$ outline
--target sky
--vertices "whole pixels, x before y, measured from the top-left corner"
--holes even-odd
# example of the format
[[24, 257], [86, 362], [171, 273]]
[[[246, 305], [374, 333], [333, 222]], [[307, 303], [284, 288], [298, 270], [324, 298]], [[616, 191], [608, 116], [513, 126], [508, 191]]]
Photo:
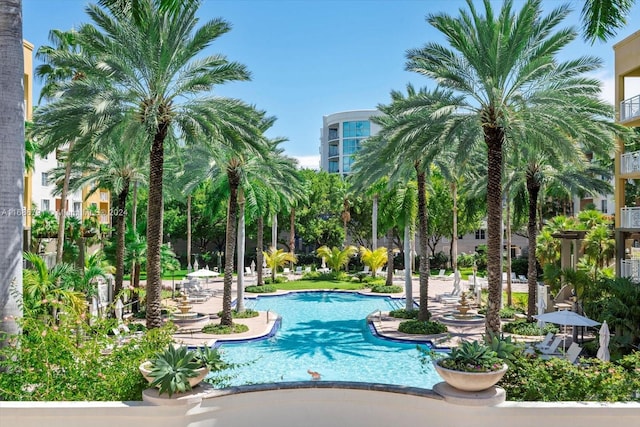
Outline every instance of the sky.
[[[296, 158], [303, 167], [318, 168], [322, 117], [336, 112], [359, 109], [373, 109], [390, 101], [389, 93], [393, 90], [403, 90], [409, 82], [417, 87], [434, 86], [433, 82], [421, 76], [404, 70], [406, 51], [431, 42], [444, 43], [443, 37], [426, 23], [425, 16], [434, 13], [446, 13], [457, 16], [459, 8], [466, 8], [464, 0], [204, 0], [199, 12], [200, 22], [221, 17], [232, 25], [232, 30], [215, 41], [209, 49], [209, 54], [224, 54], [230, 60], [246, 64], [252, 75], [252, 81], [230, 83], [216, 87], [213, 94], [241, 99], [279, 118], [266, 135], [286, 137], [288, 141], [283, 144], [286, 154]], [[48, 34], [51, 29], [68, 30], [90, 21], [85, 12], [86, 0], [23, 0], [23, 37], [37, 47], [48, 44]], [[613, 104], [613, 44], [640, 29], [640, 0], [635, 5], [625, 27], [611, 41], [588, 44], [579, 38], [562, 52], [561, 59], [568, 60], [585, 54], [599, 56], [603, 61], [603, 67], [595, 76], [603, 82], [603, 98]], [[543, 0], [543, 6], [547, 13], [561, 4], [569, 3], [574, 12], [558, 28], [572, 26], [580, 30], [580, 11], [583, 2], [578, 0]], [[36, 81], [34, 87], [34, 104], [38, 100], [41, 83]], [[492, 1], [498, 11], [502, 1]], [[514, 0], [517, 7], [523, 0]], [[40, 63], [34, 59], [34, 67]]]

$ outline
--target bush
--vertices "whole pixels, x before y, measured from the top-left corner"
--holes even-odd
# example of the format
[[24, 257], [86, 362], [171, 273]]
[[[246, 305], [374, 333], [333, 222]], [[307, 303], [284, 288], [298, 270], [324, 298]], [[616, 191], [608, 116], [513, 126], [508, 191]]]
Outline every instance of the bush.
[[636, 355], [631, 364], [635, 366], [632, 370], [628, 370], [624, 364], [605, 362], [595, 359], [590, 359], [588, 364], [575, 365], [563, 358], [552, 358], [545, 360], [535, 357], [531, 358], [521, 357], [512, 362], [505, 375], [498, 385], [505, 389], [510, 400], [517, 401], [614, 401], [640, 401], [640, 397], [636, 393], [640, 388], [640, 375], [638, 371], [640, 356]]
[[515, 314], [519, 313], [523, 313], [523, 311], [518, 308], [510, 306], [505, 306], [499, 311], [499, 315], [501, 319], [511, 319], [515, 317]]
[[407, 320], [400, 323], [397, 331], [409, 334], [413, 334], [430, 335], [439, 334], [447, 332], [447, 327], [439, 322], [411, 320]]
[[[240, 313], [235, 310], [232, 310], [232, 318], [251, 318], [259, 316], [259, 312], [252, 309], [246, 309], [245, 311], [241, 312]], [[216, 314], [221, 317], [223, 313], [222, 311], [221, 311]]]
[[530, 336], [541, 336], [545, 335], [550, 332], [555, 333], [559, 332], [558, 327], [552, 324], [548, 323], [542, 328], [538, 327], [536, 322], [529, 323], [524, 319], [513, 322], [507, 323], [503, 326], [503, 331], [519, 335]]
[[280, 283], [284, 283], [288, 281], [288, 278], [284, 276], [276, 276], [275, 279], [275, 283], [271, 277], [266, 277], [264, 278], [264, 282], [265, 284]]
[[407, 310], [403, 308], [404, 309], [401, 309], [390, 311], [389, 315], [392, 317], [396, 318], [409, 319], [417, 319], [419, 311], [420, 310], [416, 309]]
[[247, 325], [235, 323], [231, 326], [222, 325], [220, 324], [211, 323], [204, 326], [202, 330], [203, 333], [212, 334], [228, 334], [247, 332], [249, 329]]
[[521, 275], [526, 276], [528, 273], [528, 258], [519, 257], [517, 258], [512, 259], [511, 264], [511, 271], [517, 275]]
[[449, 257], [443, 252], [441, 251], [436, 253], [433, 257], [430, 257], [430, 267], [435, 269], [439, 269], [446, 268], [449, 260]]
[[0, 401], [140, 401], [143, 390], [149, 387], [148, 382], [138, 373], [138, 366], [153, 357], [160, 348], [165, 348], [172, 340], [173, 327], [169, 325], [148, 331], [141, 336], [116, 346], [114, 340], [107, 337], [107, 332], [115, 326], [115, 321], [99, 320], [92, 326], [87, 325], [84, 318], [70, 319], [61, 317], [59, 325], [51, 326], [32, 318], [24, 318], [22, 325], [24, 333], [9, 339], [14, 344], [0, 349]]
[[275, 285], [251, 285], [253, 286], [249, 286], [245, 287], [245, 291], [251, 293], [270, 293], [278, 291]]
[[394, 285], [390, 286], [382, 285], [373, 285], [371, 288], [371, 292], [376, 293], [398, 293], [402, 292], [403, 288], [399, 286]]

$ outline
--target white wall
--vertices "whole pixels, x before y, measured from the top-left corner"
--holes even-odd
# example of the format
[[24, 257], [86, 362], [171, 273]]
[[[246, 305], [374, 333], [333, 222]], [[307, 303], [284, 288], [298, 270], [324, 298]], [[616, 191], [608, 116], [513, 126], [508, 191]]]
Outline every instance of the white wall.
[[234, 427], [345, 427], [431, 426], [444, 427], [473, 426], [564, 427], [576, 425], [581, 427], [630, 426], [640, 425], [640, 403], [595, 403], [573, 402], [548, 403], [508, 402], [492, 407], [457, 406], [445, 402], [431, 391], [398, 387], [388, 387], [372, 384], [342, 384], [343, 388], [336, 388], [331, 383], [292, 383], [285, 385], [262, 385], [215, 391], [200, 404], [185, 406], [148, 406], [141, 402], [0, 402], [0, 419], [2, 426], [34, 427], [38, 426], [57, 427], [126, 427], [130, 426], [179, 427], [229, 426]]
[[[32, 184], [32, 202], [36, 207], [36, 212], [39, 213], [42, 209], [42, 199], [49, 200], [49, 210], [55, 213], [56, 207], [55, 200], [61, 198], [52, 194], [55, 188], [53, 181], [49, 174], [49, 184], [45, 186], [42, 185], [42, 173], [48, 173], [57, 166], [57, 162], [55, 153], [50, 153], [46, 158], [42, 158], [36, 155]], [[81, 203], [83, 198], [80, 190], [69, 195], [68, 208], [68, 214], [73, 213], [74, 203]]]

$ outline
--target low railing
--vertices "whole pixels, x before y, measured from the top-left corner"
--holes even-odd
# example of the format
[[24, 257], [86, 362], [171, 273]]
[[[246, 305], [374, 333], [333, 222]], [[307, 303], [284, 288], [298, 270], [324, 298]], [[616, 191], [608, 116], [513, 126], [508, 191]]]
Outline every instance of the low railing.
[[621, 228], [629, 228], [633, 229], [636, 228], [640, 228], [640, 207], [624, 207], [620, 209], [620, 220]]
[[636, 172], [640, 172], [640, 151], [636, 151], [632, 152], [621, 154], [621, 174], [624, 174]]
[[638, 117], [640, 117], [640, 94], [633, 97], [620, 102], [620, 122], [624, 121]]

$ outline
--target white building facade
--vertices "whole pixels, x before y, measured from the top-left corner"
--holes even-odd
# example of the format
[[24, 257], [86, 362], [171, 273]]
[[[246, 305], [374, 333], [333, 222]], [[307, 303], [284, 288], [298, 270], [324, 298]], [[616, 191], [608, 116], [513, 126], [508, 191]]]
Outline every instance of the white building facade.
[[[58, 161], [54, 152], [49, 154], [45, 157], [36, 156], [33, 177], [31, 199], [31, 208], [35, 208], [35, 213], [46, 211], [53, 212], [57, 217], [62, 209], [60, 195], [54, 196], [55, 184], [52, 176], [51, 171], [58, 166]], [[82, 220], [82, 191], [77, 191], [68, 193], [66, 205], [64, 209], [67, 216], [73, 215]]]
[[383, 114], [377, 110], [354, 110], [335, 113], [323, 117], [323, 126], [321, 130], [320, 161], [321, 170], [331, 173], [339, 173], [344, 176], [351, 173], [351, 166], [354, 161], [354, 155], [359, 150], [362, 143], [366, 138], [376, 135], [381, 128], [369, 119], [373, 116], [378, 116]]

